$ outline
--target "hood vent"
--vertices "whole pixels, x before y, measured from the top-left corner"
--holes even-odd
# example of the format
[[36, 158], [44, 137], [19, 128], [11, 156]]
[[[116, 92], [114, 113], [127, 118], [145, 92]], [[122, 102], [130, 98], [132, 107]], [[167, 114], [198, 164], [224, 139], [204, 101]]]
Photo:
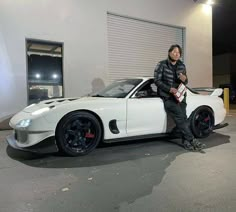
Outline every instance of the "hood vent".
[[67, 101], [71, 101], [78, 100], [78, 98], [72, 98], [68, 99], [63, 99], [52, 101], [50, 101], [43, 103], [49, 105], [53, 103], [56, 104], [54, 103], [59, 103]]
[[46, 104], [50, 104], [54, 102], [55, 101], [51, 101], [49, 102], [44, 103]]

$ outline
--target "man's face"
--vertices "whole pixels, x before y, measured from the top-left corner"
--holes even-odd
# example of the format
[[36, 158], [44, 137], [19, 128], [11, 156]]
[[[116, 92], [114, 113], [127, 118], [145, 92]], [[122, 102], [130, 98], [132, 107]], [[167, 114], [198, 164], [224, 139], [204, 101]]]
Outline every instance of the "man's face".
[[179, 60], [180, 56], [180, 53], [178, 48], [177, 47], [173, 49], [169, 54], [169, 55], [173, 61], [175, 61]]

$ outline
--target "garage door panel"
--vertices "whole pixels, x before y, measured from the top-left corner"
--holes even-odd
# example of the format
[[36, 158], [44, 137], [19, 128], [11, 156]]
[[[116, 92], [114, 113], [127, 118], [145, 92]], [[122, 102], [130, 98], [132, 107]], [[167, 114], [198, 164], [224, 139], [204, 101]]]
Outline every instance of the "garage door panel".
[[184, 29], [180, 27], [174, 27], [148, 21], [140, 20], [108, 13], [107, 15], [108, 33], [108, 40], [109, 80], [112, 81], [118, 79], [127, 77], [144, 76], [152, 76], [155, 67], [158, 62], [166, 58], [168, 49], [172, 44], [178, 44], [183, 47], [183, 33]]

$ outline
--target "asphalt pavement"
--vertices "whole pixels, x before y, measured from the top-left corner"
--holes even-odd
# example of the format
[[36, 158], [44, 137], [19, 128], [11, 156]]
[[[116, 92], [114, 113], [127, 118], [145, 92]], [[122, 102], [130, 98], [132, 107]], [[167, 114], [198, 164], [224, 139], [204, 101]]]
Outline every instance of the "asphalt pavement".
[[202, 140], [208, 147], [201, 153], [187, 151], [177, 144], [178, 140], [171, 140], [164, 138], [143, 140], [102, 146], [86, 156], [73, 158], [55, 154], [39, 155], [15, 150], [8, 146], [5, 140], [6, 135], [12, 134], [12, 130], [0, 131], [0, 212], [97, 212], [111, 212], [115, 211], [126, 212], [173, 212], [198, 212], [202, 211], [211, 212], [236, 212], [236, 171], [235, 167], [236, 159], [236, 111], [227, 116], [228, 127], [217, 130], [207, 138]]

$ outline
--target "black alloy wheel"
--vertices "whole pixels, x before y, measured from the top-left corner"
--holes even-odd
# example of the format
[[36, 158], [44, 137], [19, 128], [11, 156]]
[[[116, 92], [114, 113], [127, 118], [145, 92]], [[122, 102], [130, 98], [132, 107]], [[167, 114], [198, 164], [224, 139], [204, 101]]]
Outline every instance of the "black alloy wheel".
[[96, 148], [101, 139], [102, 129], [100, 124], [96, 117], [92, 114], [88, 112], [80, 111], [75, 111], [65, 116], [59, 123], [56, 132], [56, 139], [59, 150], [66, 154], [70, 156], [78, 156], [87, 154]]
[[214, 126], [214, 118], [213, 113], [211, 109], [207, 107], [200, 107], [194, 111], [190, 118], [190, 125], [193, 135], [197, 138], [204, 138], [209, 136], [212, 131], [212, 127]]

